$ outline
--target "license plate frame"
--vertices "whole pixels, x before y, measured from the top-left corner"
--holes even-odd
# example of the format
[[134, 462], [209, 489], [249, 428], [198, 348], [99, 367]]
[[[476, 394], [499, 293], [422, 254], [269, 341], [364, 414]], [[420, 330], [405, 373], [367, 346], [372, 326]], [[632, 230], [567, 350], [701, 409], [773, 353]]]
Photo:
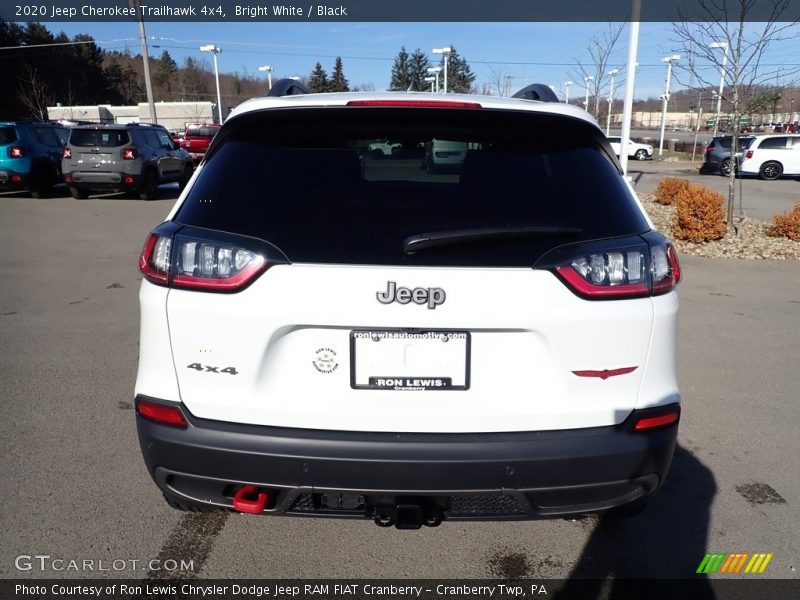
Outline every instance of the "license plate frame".
[[[363, 390], [421, 391], [466, 391], [470, 388], [471, 364], [471, 335], [469, 331], [448, 329], [412, 329], [382, 328], [378, 329], [355, 329], [350, 332], [350, 384], [352, 389]], [[359, 340], [373, 342], [373, 335], [378, 335], [381, 341], [385, 340], [393, 342], [412, 340], [425, 344], [432, 342], [443, 343], [442, 336], [447, 336], [448, 341], [455, 341], [463, 344], [463, 377], [458, 373], [442, 373], [435, 375], [425, 375], [421, 373], [370, 373], [366, 375], [359, 373], [358, 354]], [[454, 349], [450, 353], [456, 353], [459, 351]], [[426, 385], [413, 385], [420, 382]], [[394, 370], [401, 371], [402, 367]], [[463, 378], [463, 384], [459, 383]]]

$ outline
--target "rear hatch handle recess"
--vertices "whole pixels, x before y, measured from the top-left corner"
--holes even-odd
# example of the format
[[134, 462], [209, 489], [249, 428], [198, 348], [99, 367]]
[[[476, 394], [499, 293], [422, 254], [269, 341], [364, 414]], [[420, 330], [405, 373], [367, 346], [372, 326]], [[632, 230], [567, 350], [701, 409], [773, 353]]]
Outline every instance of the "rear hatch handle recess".
[[491, 227], [447, 230], [443, 231], [415, 234], [404, 239], [403, 244], [404, 253], [408, 255], [429, 249], [454, 245], [467, 244], [478, 241], [547, 235], [574, 234], [582, 233], [583, 229], [575, 227], [549, 226], [532, 226], [525, 226]]

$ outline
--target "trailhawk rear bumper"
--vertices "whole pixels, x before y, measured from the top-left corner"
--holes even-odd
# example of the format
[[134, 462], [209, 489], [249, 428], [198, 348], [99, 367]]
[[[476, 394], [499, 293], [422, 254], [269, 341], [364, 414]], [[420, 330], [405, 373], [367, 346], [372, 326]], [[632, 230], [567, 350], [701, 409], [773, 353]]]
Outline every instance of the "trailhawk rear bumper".
[[[323, 431], [233, 424], [196, 418], [183, 405], [179, 405], [189, 426], [184, 429], [154, 423], [137, 414], [138, 435], [148, 471], [165, 494], [182, 502], [232, 508], [235, 492], [244, 485], [253, 484], [270, 495], [264, 514], [280, 514], [374, 518], [388, 507], [421, 506], [425, 515], [434, 510], [442, 519], [518, 519], [595, 513], [646, 499], [662, 484], [670, 465], [676, 443], [678, 423], [637, 433], [632, 427], [639, 419], [680, 409], [677, 404], [634, 412], [618, 426], [542, 432], [430, 434]], [[158, 401], [141, 395], [137, 400]]]

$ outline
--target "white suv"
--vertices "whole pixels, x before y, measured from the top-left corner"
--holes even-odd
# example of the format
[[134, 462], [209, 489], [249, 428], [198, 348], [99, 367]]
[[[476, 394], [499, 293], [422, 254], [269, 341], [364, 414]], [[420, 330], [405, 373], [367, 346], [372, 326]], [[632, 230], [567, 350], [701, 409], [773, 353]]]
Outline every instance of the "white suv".
[[800, 176], [800, 134], [784, 134], [782, 135], [756, 135], [746, 151], [742, 155], [739, 171], [741, 175], [756, 175], [765, 180], [773, 180], [783, 176]]
[[[629, 158], [633, 158], [637, 160], [642, 161], [652, 158], [654, 151], [653, 146], [634, 142], [629, 138], [627, 148]], [[608, 140], [615, 154], [619, 157], [621, 152], [621, 137], [617, 136], [615, 137], [609, 137]]]
[[[378, 525], [412, 528], [458, 519], [512, 519], [596, 513], [616, 508], [638, 509], [665, 479], [675, 447], [680, 409], [675, 365], [678, 264], [672, 245], [653, 229], [596, 122], [583, 110], [566, 104], [493, 97], [409, 93], [301, 94], [250, 100], [237, 108], [222, 127], [199, 169], [167, 219], [148, 236], [140, 259], [141, 349], [135, 394], [140, 442], [147, 468], [171, 505], [184, 510], [227, 509], [260, 514], [316, 515], [374, 519]], [[467, 148], [460, 170], [434, 175], [419, 167], [433, 141], [458, 140]], [[376, 143], [398, 144], [398, 151], [374, 161], [370, 148]]]

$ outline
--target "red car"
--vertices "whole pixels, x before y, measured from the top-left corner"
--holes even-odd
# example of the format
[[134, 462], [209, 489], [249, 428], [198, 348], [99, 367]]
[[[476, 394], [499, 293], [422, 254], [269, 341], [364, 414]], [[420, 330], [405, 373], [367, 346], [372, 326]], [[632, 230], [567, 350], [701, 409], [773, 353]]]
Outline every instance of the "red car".
[[200, 162], [204, 157], [213, 138], [219, 130], [221, 126], [214, 124], [195, 124], [187, 126], [183, 139], [180, 143], [181, 147], [189, 152], [196, 164]]

